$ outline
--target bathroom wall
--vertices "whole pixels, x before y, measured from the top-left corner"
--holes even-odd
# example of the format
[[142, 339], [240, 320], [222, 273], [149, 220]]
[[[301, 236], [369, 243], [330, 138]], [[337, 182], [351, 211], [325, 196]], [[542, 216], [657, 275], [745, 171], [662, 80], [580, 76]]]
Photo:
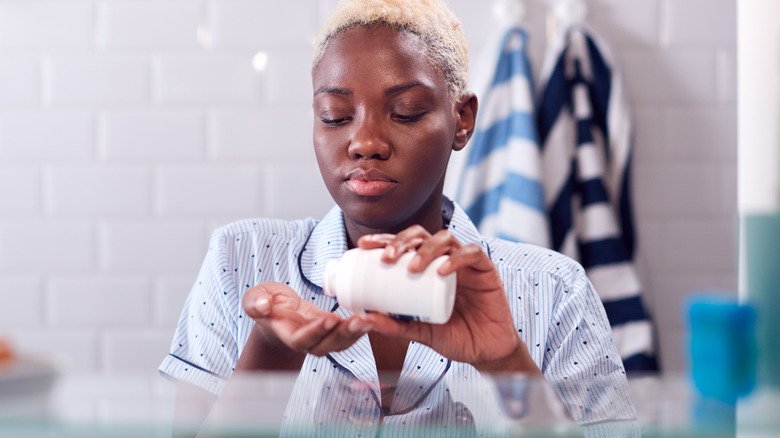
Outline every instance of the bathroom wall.
[[[179, 312], [204, 255], [211, 229], [225, 222], [248, 216], [319, 217], [332, 206], [311, 154], [310, 43], [334, 1], [198, 0], [0, 0], [0, 334], [11, 338], [21, 351], [54, 353], [73, 371], [152, 373], [167, 350]], [[590, 0], [590, 21], [610, 44], [624, 72], [636, 127], [634, 190], [640, 243], [639, 265], [646, 288], [645, 298], [658, 324], [662, 364], [672, 373], [684, 370], [682, 302], [688, 292], [703, 289], [736, 292], [736, 8], [734, 0]], [[489, 1], [449, 0], [463, 21], [475, 60], [495, 26]], [[538, 69], [545, 43], [547, 6], [544, 0], [529, 0], [527, 17], [532, 57]]]

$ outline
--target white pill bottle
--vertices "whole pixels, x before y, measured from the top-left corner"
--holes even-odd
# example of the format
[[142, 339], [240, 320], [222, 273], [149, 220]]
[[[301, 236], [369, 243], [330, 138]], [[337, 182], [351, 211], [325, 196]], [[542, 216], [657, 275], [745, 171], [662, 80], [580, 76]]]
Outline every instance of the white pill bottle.
[[395, 318], [435, 324], [443, 324], [449, 321], [454, 305], [456, 286], [456, 273], [442, 276], [437, 273], [438, 268], [447, 260], [449, 256], [439, 256], [421, 273], [412, 273], [408, 271], [408, 266], [416, 253], [410, 252], [403, 254], [395, 264], [386, 264], [381, 259], [384, 249], [361, 249], [357, 248], [345, 252], [340, 260], [332, 260], [326, 265], [324, 284], [324, 294], [337, 298], [340, 304], [354, 313], [373, 312], [383, 313]]

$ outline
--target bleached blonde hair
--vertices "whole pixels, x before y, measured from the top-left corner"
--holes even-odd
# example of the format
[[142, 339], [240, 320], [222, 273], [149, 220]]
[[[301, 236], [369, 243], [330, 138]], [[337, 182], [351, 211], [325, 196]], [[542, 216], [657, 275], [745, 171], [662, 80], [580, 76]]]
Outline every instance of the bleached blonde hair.
[[421, 38], [424, 50], [442, 72], [454, 100], [462, 96], [466, 89], [468, 72], [468, 52], [466, 38], [459, 21], [443, 0], [341, 0], [323, 27], [319, 36], [315, 42], [313, 66], [317, 65], [330, 41], [348, 29], [357, 26], [385, 25], [394, 29], [409, 31]]

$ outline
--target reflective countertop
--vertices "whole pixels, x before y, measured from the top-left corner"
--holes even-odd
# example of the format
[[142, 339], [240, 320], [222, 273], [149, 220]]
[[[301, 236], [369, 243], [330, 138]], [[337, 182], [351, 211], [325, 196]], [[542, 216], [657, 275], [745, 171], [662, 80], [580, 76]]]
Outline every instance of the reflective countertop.
[[[361, 411], [353, 408], [341, 418], [332, 407], [334, 398], [314, 410], [325, 414], [312, 415], [311, 421], [289, 420], [286, 410], [297, 379], [297, 373], [267, 373], [237, 374], [228, 383], [221, 397], [210, 411], [210, 396], [200, 391], [182, 391], [177, 398], [177, 385], [153, 372], [145, 375], [63, 374], [43, 361], [28, 357], [16, 365], [16, 369], [0, 373], [0, 437], [169, 437], [174, 429], [183, 435], [232, 437], [255, 436], [306, 435], [359, 436], [362, 430], [374, 435], [435, 436], [590, 436], [638, 434], [638, 430], [608, 428], [585, 431], [570, 419], [550, 386], [543, 380], [520, 375], [487, 376], [479, 385], [480, 395], [474, 398], [461, 397], [452, 416], [405, 429], [378, 429], [374, 422], [388, 420], [382, 416], [361, 415]], [[780, 394], [776, 391], [758, 391], [740, 403], [738, 408], [699, 399], [684, 378], [678, 376], [656, 377], [630, 377], [629, 382], [643, 436], [732, 436], [761, 437], [780, 436]], [[364, 388], [351, 387], [340, 390], [335, 399], [340, 403], [366, 396]], [[488, 405], [495, 406], [499, 416], [486, 415]], [[201, 420], [209, 410], [208, 419], [201, 425]]]

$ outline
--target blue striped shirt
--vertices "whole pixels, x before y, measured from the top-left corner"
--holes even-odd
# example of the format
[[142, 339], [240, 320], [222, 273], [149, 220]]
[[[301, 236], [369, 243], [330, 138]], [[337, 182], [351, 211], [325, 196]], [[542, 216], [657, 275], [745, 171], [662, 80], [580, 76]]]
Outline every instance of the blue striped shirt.
[[[202, 269], [187, 300], [168, 355], [159, 368], [162, 373], [218, 393], [232, 373], [254, 323], [241, 308], [242, 294], [255, 284], [270, 281], [286, 283], [304, 299], [329, 312], [337, 302], [322, 293], [324, 268], [328, 261], [339, 257], [348, 249], [342, 212], [336, 207], [323, 219], [291, 221], [252, 219], [235, 222], [215, 231]], [[574, 419], [580, 424], [636, 418], [622, 364], [613, 342], [605, 311], [582, 267], [571, 259], [545, 248], [481, 236], [462, 209], [457, 204], [448, 230], [463, 244], [478, 244], [489, 254], [502, 278], [517, 331], [538, 366]], [[390, 415], [382, 417], [379, 407], [379, 380], [368, 336], [363, 336], [351, 348], [322, 357], [307, 355], [284, 417], [293, 425], [322, 419], [331, 424], [343, 415], [344, 422], [365, 429], [380, 426], [413, 427], [428, 424], [455, 424], [464, 418], [489, 430], [501, 415], [479, 373], [469, 364], [453, 362], [418, 342], [409, 345]], [[350, 312], [340, 307], [334, 312], [346, 318]], [[355, 396], [361, 390], [366, 396]]]

